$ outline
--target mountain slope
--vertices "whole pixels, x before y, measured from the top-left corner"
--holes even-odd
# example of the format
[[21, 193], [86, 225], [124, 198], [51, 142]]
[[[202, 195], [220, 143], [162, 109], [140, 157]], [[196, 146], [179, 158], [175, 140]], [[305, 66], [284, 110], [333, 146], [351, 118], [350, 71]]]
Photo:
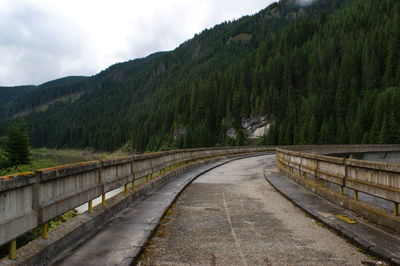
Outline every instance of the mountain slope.
[[88, 78], [86, 77], [70, 76], [47, 82], [38, 86], [30, 86], [31, 90], [27, 91], [19, 96], [12, 99], [12, 105], [7, 107], [8, 115], [13, 116], [30, 113], [35, 111], [48, 105], [55, 102], [63, 100], [67, 98], [75, 97], [81, 94], [86, 91], [90, 88], [87, 82]]
[[0, 87], [0, 106], [4, 107], [7, 104], [27, 93], [36, 87], [34, 86], [17, 86], [15, 87]]
[[[298, 6], [294, 0], [286, 0], [272, 5], [253, 16], [248, 16], [233, 22], [220, 24], [196, 36], [173, 51], [154, 54], [148, 57], [114, 65], [95, 76], [87, 79], [79, 97], [73, 101], [60, 101], [48, 105], [46, 109], [31, 113], [27, 116], [34, 145], [38, 146], [61, 147], [65, 146], [81, 148], [88, 146], [104, 150], [113, 150], [125, 145], [128, 149], [141, 151], [172, 147], [192, 147], [240, 144], [247, 142], [242, 123], [243, 118], [266, 116], [271, 125], [268, 136], [262, 139], [264, 143], [294, 144], [319, 143], [355, 143], [396, 142], [400, 127], [399, 92], [400, 68], [399, 45], [400, 41], [399, 4], [397, 0], [320, 0], [307, 7]], [[237, 137], [233, 139], [226, 135], [227, 129], [235, 129]]]
[[0, 87], [0, 136], [6, 133], [6, 127], [4, 124], [4, 119], [7, 115], [7, 110], [12, 107], [10, 106], [14, 101], [19, 98], [36, 88], [35, 86], [18, 86], [14, 87]]

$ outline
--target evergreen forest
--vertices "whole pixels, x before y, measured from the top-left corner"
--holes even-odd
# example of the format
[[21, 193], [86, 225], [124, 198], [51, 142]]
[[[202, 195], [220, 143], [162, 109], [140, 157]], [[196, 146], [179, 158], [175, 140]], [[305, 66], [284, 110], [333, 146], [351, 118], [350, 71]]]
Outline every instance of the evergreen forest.
[[[55, 148], [94, 148], [100, 150], [111, 151], [123, 148], [131, 152], [155, 151], [164, 149], [251, 144], [321, 144], [400, 143], [400, 0], [318, 0], [307, 6], [298, 5], [295, 0], [280, 0], [254, 15], [217, 25], [198, 34], [172, 51], [155, 53], [147, 57], [116, 64], [92, 77], [69, 77], [37, 86], [28, 86], [23, 93], [2, 99], [1, 122], [4, 127], [16, 117], [25, 116], [32, 146]], [[248, 140], [242, 126], [243, 119], [264, 116], [270, 125], [268, 133], [258, 140]], [[234, 139], [226, 134], [229, 128], [234, 128], [238, 136]], [[2, 87], [0, 92], [11, 89]]]

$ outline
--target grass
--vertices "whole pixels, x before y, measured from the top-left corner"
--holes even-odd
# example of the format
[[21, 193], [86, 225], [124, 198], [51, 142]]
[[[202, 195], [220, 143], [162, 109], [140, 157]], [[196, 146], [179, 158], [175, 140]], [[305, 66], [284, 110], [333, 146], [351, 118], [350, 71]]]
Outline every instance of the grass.
[[112, 153], [100, 152], [96, 152], [92, 150], [85, 150], [65, 149], [59, 150], [43, 148], [39, 148], [35, 149], [32, 149], [31, 153], [32, 155], [32, 160], [30, 164], [26, 165], [21, 165], [10, 167], [4, 168], [0, 168], [0, 176], [9, 175], [24, 172], [29, 172], [34, 171], [38, 169], [52, 167], [60, 165], [67, 164], [83, 162], [88, 161], [105, 159], [126, 156], [126, 153], [118, 152]]

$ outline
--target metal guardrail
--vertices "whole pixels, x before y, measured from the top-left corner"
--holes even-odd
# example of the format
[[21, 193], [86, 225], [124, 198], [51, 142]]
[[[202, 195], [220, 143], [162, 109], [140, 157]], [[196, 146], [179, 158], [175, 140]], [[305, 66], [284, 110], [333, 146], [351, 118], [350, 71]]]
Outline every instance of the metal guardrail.
[[364, 152], [371, 151], [376, 152], [383, 151], [381, 152], [400, 150], [400, 145], [359, 145], [355, 146], [332, 146], [307, 148], [306, 146], [301, 149], [295, 147], [277, 148], [276, 153], [276, 162], [281, 171], [296, 178], [306, 180], [315, 180], [311, 183], [316, 187], [321, 185], [321, 181], [335, 184], [340, 187], [340, 195], [345, 196], [344, 189], [349, 189], [353, 192], [354, 200], [359, 200], [358, 192], [361, 192], [379, 198], [384, 199], [393, 203], [393, 216], [399, 216], [400, 191], [400, 164], [389, 163], [340, 158], [323, 155], [320, 153], [342, 153], [346, 151], [353, 152], [358, 148]]
[[124, 158], [94, 161], [42, 169], [36, 171], [0, 177], [0, 245], [10, 242], [10, 257], [15, 259], [15, 246], [17, 237], [41, 225], [42, 238], [47, 238], [47, 222], [51, 219], [56, 217], [83, 204], [88, 203], [88, 211], [92, 212], [92, 199], [102, 196], [102, 205], [106, 206], [106, 193], [122, 186], [127, 190], [130, 183], [133, 188], [138, 180], [149, 176], [168, 168], [197, 160], [226, 155], [267, 151], [274, 151], [276, 147], [224, 147], [220, 148], [210, 148], [179, 150], [132, 156]]

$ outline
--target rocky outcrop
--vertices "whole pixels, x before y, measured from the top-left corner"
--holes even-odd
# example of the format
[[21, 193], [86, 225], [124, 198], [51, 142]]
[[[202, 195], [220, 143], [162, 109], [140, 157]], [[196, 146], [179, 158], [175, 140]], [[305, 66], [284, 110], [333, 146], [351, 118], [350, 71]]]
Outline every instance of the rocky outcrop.
[[[269, 122], [265, 116], [257, 116], [259, 117], [241, 119], [243, 120], [242, 121], [241, 125], [248, 139], [256, 139], [261, 137], [267, 134], [271, 124]], [[231, 128], [226, 131], [226, 135], [232, 139], [236, 139], [237, 135], [237, 131], [233, 128]]]
[[258, 117], [250, 118], [242, 120], [242, 126], [245, 131], [246, 134], [249, 139], [255, 139], [263, 136], [266, 135], [270, 126], [265, 116], [260, 116]]

